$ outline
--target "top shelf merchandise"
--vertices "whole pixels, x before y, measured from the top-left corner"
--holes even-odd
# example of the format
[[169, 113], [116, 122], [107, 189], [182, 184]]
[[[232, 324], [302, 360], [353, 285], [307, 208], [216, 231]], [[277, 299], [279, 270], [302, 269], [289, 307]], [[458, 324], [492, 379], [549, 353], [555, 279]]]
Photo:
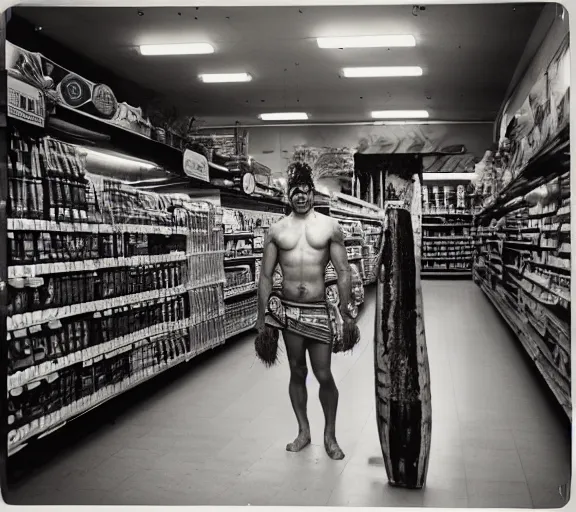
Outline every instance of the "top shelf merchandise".
[[247, 155], [247, 136], [240, 133], [202, 136], [190, 134], [191, 119], [184, 117], [175, 119], [172, 112], [149, 108], [147, 113], [140, 107], [134, 107], [125, 102], [118, 102], [112, 90], [104, 84], [94, 83], [62, 67], [39, 53], [34, 53], [6, 42], [6, 67], [8, 71], [8, 117], [15, 122], [23, 123], [68, 142], [89, 141], [94, 148], [117, 151], [122, 154], [145, 160], [166, 174], [166, 179], [183, 179], [198, 188], [217, 188], [241, 196], [247, 193], [282, 201], [279, 191], [270, 185], [270, 170]]
[[569, 38], [567, 34], [548, 66], [536, 80], [524, 103], [514, 115], [505, 117], [501, 120], [499, 144], [497, 150], [487, 150], [482, 161], [476, 166], [479, 177], [476, 188], [476, 195], [483, 208], [478, 218], [484, 225], [492, 219], [499, 219], [506, 213], [532, 204], [531, 198], [526, 195], [570, 170], [570, 59]]

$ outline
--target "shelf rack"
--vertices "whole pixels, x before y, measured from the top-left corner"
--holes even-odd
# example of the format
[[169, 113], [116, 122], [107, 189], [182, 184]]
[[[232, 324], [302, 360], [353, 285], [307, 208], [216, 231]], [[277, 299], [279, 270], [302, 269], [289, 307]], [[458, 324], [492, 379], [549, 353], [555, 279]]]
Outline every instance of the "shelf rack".
[[543, 147], [517, 172], [515, 177], [478, 215], [479, 220], [486, 221], [496, 217], [501, 217], [513, 209], [518, 209], [527, 205], [521, 199], [528, 192], [568, 171], [570, 163], [570, 125], [566, 124], [557, 135]]
[[[472, 251], [473, 253], [474, 213], [470, 204], [466, 204], [466, 196], [464, 207], [456, 208], [457, 204], [454, 197], [444, 196], [446, 185], [449, 193], [454, 190], [454, 196], [459, 185], [467, 186], [471, 180], [475, 177], [475, 173], [422, 173], [423, 187], [425, 186], [429, 203], [423, 197], [421, 276], [438, 278], [463, 277], [471, 277]], [[438, 211], [432, 211], [430, 204], [434, 204], [433, 209]], [[436, 190], [439, 197], [433, 196]]]
[[[571, 307], [570, 295], [571, 285], [570, 238], [570, 181], [568, 143], [567, 138], [569, 127], [564, 127], [553, 140], [546, 144], [476, 218], [477, 228], [473, 268], [473, 278], [516, 335], [527, 353], [566, 415], [571, 419], [571, 356], [570, 339]], [[522, 198], [539, 186], [554, 182], [559, 186], [544, 206], [529, 204]]]

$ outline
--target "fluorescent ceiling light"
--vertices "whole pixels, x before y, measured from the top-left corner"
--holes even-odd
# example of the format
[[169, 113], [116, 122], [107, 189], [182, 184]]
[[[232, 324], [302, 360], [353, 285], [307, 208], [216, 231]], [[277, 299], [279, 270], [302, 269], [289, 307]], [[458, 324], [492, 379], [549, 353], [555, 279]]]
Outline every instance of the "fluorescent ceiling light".
[[291, 112], [293, 113], [272, 113], [262, 114], [259, 116], [261, 120], [266, 121], [276, 121], [299, 120], [307, 120], [308, 118], [307, 113]]
[[180, 55], [203, 54], [210, 54], [214, 53], [214, 49], [209, 43], [187, 43], [183, 44], [165, 44], [143, 45], [140, 46], [141, 55]]
[[344, 68], [343, 71], [344, 76], [348, 78], [371, 77], [394, 77], [417, 76], [421, 76], [423, 73], [422, 68], [417, 66], [406, 66], [388, 67], [385, 66], [381, 67], [368, 67], [348, 68]]
[[412, 47], [416, 46], [416, 42], [414, 36], [410, 35], [381, 35], [377, 36], [363, 36], [341, 37], [322, 37], [317, 39], [318, 46], [321, 48], [363, 48], [386, 47]]
[[414, 125], [429, 124], [429, 121], [416, 120], [414, 121], [376, 121], [373, 123], [375, 126], [379, 126], [386, 125], [386, 126], [393, 125]]
[[221, 74], [203, 74], [199, 77], [203, 82], [208, 83], [216, 83], [239, 82], [248, 82], [252, 80], [251, 74], [245, 73], [223, 73]]
[[423, 118], [428, 118], [429, 116], [428, 112], [423, 110], [417, 110], [395, 111], [390, 110], [386, 111], [373, 111], [371, 114], [373, 119], [401, 119], [406, 118], [410, 119]]

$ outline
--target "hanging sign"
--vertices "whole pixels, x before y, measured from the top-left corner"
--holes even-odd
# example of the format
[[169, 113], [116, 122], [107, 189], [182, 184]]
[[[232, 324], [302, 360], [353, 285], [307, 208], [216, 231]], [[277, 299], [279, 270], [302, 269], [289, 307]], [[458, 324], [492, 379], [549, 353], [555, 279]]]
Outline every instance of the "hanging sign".
[[187, 149], [183, 152], [183, 170], [187, 176], [207, 182], [210, 182], [209, 173], [209, 169], [208, 162], [205, 156]]
[[8, 75], [7, 81], [8, 97], [8, 116], [43, 128], [45, 124], [45, 99], [43, 94], [40, 89], [28, 84]]
[[248, 195], [250, 195], [254, 194], [255, 190], [256, 183], [254, 175], [251, 173], [247, 173], [242, 176], [242, 188], [244, 192]]

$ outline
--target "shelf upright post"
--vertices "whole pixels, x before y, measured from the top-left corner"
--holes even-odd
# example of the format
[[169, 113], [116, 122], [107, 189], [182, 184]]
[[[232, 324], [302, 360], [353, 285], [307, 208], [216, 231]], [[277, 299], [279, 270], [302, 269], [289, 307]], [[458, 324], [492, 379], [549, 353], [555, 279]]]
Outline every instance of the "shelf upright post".
[[0, 407], [0, 415], [2, 419], [1, 435], [3, 440], [0, 444], [0, 484], [2, 489], [6, 489], [7, 481], [6, 467], [8, 458], [7, 451], [8, 426], [6, 421], [7, 415], [7, 365], [8, 355], [6, 323], [7, 307], [7, 216], [6, 210], [8, 197], [7, 171], [8, 145], [7, 114], [7, 84], [6, 61], [6, 11], [0, 15], [0, 156], [0, 238], [3, 242], [0, 246], [0, 338], [2, 346], [0, 360], [0, 391], [2, 398], [2, 407]]

